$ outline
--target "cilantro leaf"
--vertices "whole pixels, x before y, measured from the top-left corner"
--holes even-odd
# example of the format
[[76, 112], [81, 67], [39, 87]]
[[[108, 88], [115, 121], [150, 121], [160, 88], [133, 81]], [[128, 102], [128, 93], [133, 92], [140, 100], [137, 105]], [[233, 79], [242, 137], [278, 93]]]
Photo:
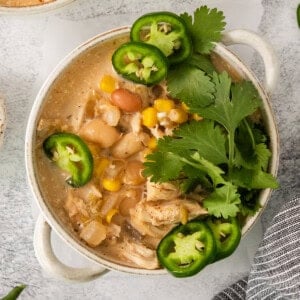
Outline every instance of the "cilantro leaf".
[[167, 137], [163, 139], [158, 141], [158, 149], [161, 150], [167, 149], [172, 150], [172, 152], [178, 153], [183, 151], [190, 150], [196, 151], [203, 157], [207, 160], [217, 165], [228, 161], [226, 154], [226, 147], [225, 149], [226, 138], [222, 132], [221, 127], [217, 125], [215, 126], [214, 122], [209, 120], [205, 120], [201, 122], [192, 121], [181, 126], [173, 132], [173, 137]]
[[239, 169], [233, 169], [233, 170], [230, 176], [231, 181], [236, 185], [242, 187], [250, 189], [261, 189], [270, 188], [275, 189], [279, 187], [279, 185], [277, 181], [273, 176], [272, 174], [265, 172], [261, 170], [251, 170], [243, 168]]
[[193, 54], [190, 58], [185, 61], [185, 63], [192, 65], [203, 71], [207, 74], [211, 76], [216, 70], [214, 66], [207, 55], [202, 55], [197, 53], [193, 53]]
[[[235, 83], [231, 84], [231, 80], [227, 73], [224, 72], [220, 74], [214, 73], [213, 76], [213, 81], [215, 85], [216, 92], [215, 93], [215, 103], [198, 111], [193, 110], [202, 116], [216, 121], [225, 127], [227, 131], [232, 133], [238, 126], [242, 119], [253, 113], [259, 106], [261, 102], [257, 91], [251, 82], [247, 81], [243, 81], [239, 83]], [[231, 100], [230, 97], [230, 90], [231, 92]]]
[[182, 169], [183, 173], [186, 177], [180, 179], [180, 183], [179, 186], [181, 191], [186, 194], [186, 193], [190, 192], [195, 189], [195, 187], [199, 184], [208, 188], [212, 187], [211, 183], [209, 182], [206, 176], [206, 173], [200, 170], [199, 169], [187, 164], [185, 164]]
[[262, 143], [257, 144], [257, 141], [261, 141], [263, 137], [261, 134], [259, 136], [258, 133], [260, 131], [253, 131], [248, 121], [245, 118], [240, 124], [237, 129], [237, 133], [235, 139], [236, 146], [235, 161], [235, 165], [239, 167], [243, 167], [248, 169], [267, 170], [269, 159], [271, 157], [271, 153], [266, 144]]
[[240, 209], [240, 213], [244, 216], [253, 216], [261, 207], [261, 206], [258, 201], [258, 198], [260, 190], [255, 189], [251, 190], [243, 188], [238, 188], [238, 192], [240, 195], [241, 202]]
[[[199, 169], [207, 173], [209, 177], [210, 177], [212, 181], [214, 186], [216, 186], [219, 184], [225, 184], [226, 182], [221, 175], [225, 173], [222, 169], [212, 163], [200, 156], [198, 152], [196, 152], [191, 156], [196, 162], [200, 164], [199, 167]], [[195, 163], [194, 166], [196, 167]]]
[[192, 65], [186, 64], [179, 64], [174, 68], [169, 70], [167, 77], [167, 87], [170, 94], [173, 98], [179, 99], [186, 103], [189, 106], [195, 106], [199, 108], [205, 107], [213, 103], [213, 99], [214, 85], [211, 81], [209, 76], [205, 75], [203, 71]]
[[215, 8], [210, 10], [207, 6], [203, 6], [194, 11], [194, 20], [191, 16], [186, 13], [180, 15], [181, 18], [183, 18], [191, 34], [192, 39], [195, 51], [202, 54], [208, 54], [212, 50], [214, 46], [213, 42], [217, 42], [221, 40], [221, 33], [224, 29], [226, 24], [224, 21], [225, 17], [224, 18], [223, 12], [219, 11]]
[[268, 149], [266, 144], [262, 143], [261, 144], [255, 145], [255, 147], [251, 153], [246, 154], [248, 149], [246, 148], [241, 150], [241, 146], [238, 147], [235, 156], [235, 165], [239, 167], [243, 167], [247, 169], [266, 170], [267, 170], [268, 165], [271, 154], [270, 150]]
[[157, 151], [153, 153], [146, 156], [147, 160], [144, 164], [145, 168], [143, 172], [143, 175], [150, 178], [151, 181], [156, 182], [166, 182], [172, 180], [177, 179], [184, 164], [177, 155], [170, 152], [163, 152]]
[[256, 144], [255, 151], [257, 158], [258, 163], [257, 164], [257, 168], [260, 168], [260, 166], [262, 170], [266, 171], [268, 166], [269, 160], [271, 156], [272, 155], [270, 150], [268, 149], [266, 144], [262, 143], [257, 145]]
[[217, 187], [208, 197], [203, 200], [203, 206], [207, 209], [209, 214], [218, 217], [222, 217], [226, 219], [229, 217], [235, 217], [239, 211], [240, 200], [240, 196], [237, 191], [237, 187], [229, 183], [221, 187]]

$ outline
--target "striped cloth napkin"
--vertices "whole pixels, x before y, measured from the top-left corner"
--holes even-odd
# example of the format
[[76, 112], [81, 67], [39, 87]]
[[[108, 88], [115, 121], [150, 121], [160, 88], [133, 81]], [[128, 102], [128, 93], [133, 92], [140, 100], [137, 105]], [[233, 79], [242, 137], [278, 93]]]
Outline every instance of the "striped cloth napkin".
[[300, 198], [295, 198], [284, 205], [274, 218], [270, 226], [267, 230], [261, 243], [255, 255], [253, 264], [250, 270], [249, 276], [242, 279], [227, 288], [213, 298], [213, 300], [259, 300], [264, 299], [268, 300], [279, 299], [295, 299], [300, 300]]

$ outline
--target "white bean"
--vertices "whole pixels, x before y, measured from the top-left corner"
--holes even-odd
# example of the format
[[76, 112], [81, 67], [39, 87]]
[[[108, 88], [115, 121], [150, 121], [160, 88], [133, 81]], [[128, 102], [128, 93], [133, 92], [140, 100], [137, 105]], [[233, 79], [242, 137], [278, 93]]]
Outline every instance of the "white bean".
[[87, 123], [80, 129], [79, 134], [81, 137], [88, 141], [93, 142], [98, 144], [104, 148], [107, 148], [111, 146], [120, 138], [120, 134], [116, 128], [108, 125], [103, 121], [100, 119], [93, 119]]

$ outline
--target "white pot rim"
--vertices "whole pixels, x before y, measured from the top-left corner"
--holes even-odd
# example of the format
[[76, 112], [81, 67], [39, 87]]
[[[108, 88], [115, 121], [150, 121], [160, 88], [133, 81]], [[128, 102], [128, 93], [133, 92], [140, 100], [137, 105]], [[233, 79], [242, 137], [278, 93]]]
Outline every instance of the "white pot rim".
[[[33, 154], [36, 128], [37, 126], [37, 121], [40, 111], [42, 105], [47, 93], [54, 81], [64, 69], [68, 65], [80, 54], [89, 48], [94, 46], [109, 39], [124, 35], [130, 31], [130, 26], [124, 26], [100, 34], [87, 41], [75, 49], [61, 61], [49, 76], [41, 88], [33, 105], [29, 118], [26, 132], [25, 143], [25, 157], [27, 177], [29, 185], [35, 200], [41, 212], [54, 231], [70, 246], [78, 252], [92, 261], [100, 264], [106, 268], [113, 270], [122, 271], [128, 273], [156, 275], [154, 274], [167, 274], [165, 269], [149, 270], [129, 267], [111, 262], [98, 256], [96, 252], [82, 245], [72, 237], [68, 233], [63, 227], [58, 218], [52, 214], [46, 202], [43, 198], [36, 179]], [[279, 158], [279, 149], [278, 132], [267, 93], [261, 85], [253, 73], [239, 60], [237, 56], [230, 51], [221, 43], [217, 43], [214, 51], [238, 67], [241, 73], [251, 80], [259, 92], [264, 104], [264, 108], [267, 118], [267, 128], [270, 139], [272, 153], [272, 157], [270, 163], [270, 171], [275, 177], [277, 173]], [[244, 235], [249, 231], [262, 212], [266, 205], [271, 193], [271, 189], [264, 189], [260, 195], [260, 202], [262, 207], [254, 216], [249, 218], [246, 224], [243, 228], [242, 233]]]

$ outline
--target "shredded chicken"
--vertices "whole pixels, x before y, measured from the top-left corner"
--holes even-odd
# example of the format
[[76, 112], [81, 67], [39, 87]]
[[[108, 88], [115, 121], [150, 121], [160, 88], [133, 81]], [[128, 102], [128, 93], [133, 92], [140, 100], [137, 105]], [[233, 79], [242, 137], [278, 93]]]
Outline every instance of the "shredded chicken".
[[99, 100], [98, 100], [95, 107], [95, 117], [101, 117], [101, 118], [107, 125], [112, 126], [117, 126], [118, 123], [120, 119], [121, 114], [120, 110], [117, 106], [113, 105], [107, 100], [103, 98]]
[[140, 201], [131, 212], [131, 216], [134, 215], [138, 219], [142, 220], [151, 224], [154, 226], [157, 226], [180, 223], [181, 219], [181, 211], [182, 207], [185, 208], [188, 214], [188, 219], [192, 219], [200, 215], [208, 214], [204, 208], [202, 208], [198, 202], [192, 200], [178, 199], [172, 199], [174, 200], [165, 201], [161, 200], [155, 201]]
[[150, 223], [145, 221], [139, 216], [132, 212], [130, 221], [132, 226], [142, 235], [147, 235], [154, 238], [161, 238], [166, 235], [166, 234], [173, 226], [172, 224], [160, 226], [155, 226]]
[[69, 192], [67, 200], [65, 204], [65, 208], [67, 211], [71, 219], [77, 215], [81, 215], [85, 217], [89, 217], [88, 209], [87, 206], [84, 201], [80, 198], [71, 196]]
[[177, 198], [181, 195], [180, 191], [176, 186], [171, 183], [157, 183], [151, 182], [148, 178], [146, 188], [147, 194], [146, 199], [147, 201], [166, 200]]
[[68, 190], [67, 200], [64, 207], [68, 214], [71, 220], [79, 226], [79, 229], [86, 222], [90, 219], [99, 216], [100, 212], [100, 209], [102, 205], [102, 196], [101, 192], [97, 189], [95, 185], [90, 183], [85, 186], [81, 188], [73, 189]]
[[129, 241], [126, 238], [124, 241], [124, 246], [125, 250], [121, 254], [128, 260], [133, 262], [140, 267], [148, 269], [155, 269], [159, 267], [159, 263], [157, 259], [155, 250], [150, 249], [145, 246], [146, 245], [135, 243], [137, 242]]
[[137, 112], [133, 114], [132, 115], [130, 122], [131, 131], [135, 133], [139, 133], [142, 129], [142, 125], [141, 121], [142, 117], [140, 112]]
[[69, 190], [69, 194], [73, 195], [75, 197], [79, 197], [85, 199], [96, 198], [100, 198], [102, 197], [102, 193], [101, 192], [96, 186], [96, 185], [90, 182], [82, 187]]
[[113, 223], [110, 223], [107, 227], [107, 238], [111, 239], [115, 239], [119, 237], [120, 237], [121, 229], [121, 227], [120, 226]]
[[150, 131], [153, 136], [157, 139], [161, 138], [165, 135], [163, 131], [157, 126], [156, 126], [152, 128], [149, 128]]
[[41, 119], [38, 124], [37, 128], [37, 132], [38, 136], [48, 136], [58, 131], [70, 131], [71, 129], [72, 128], [68, 125], [63, 123], [61, 119]]
[[94, 91], [90, 93], [90, 94], [86, 100], [84, 100], [84, 102], [77, 106], [78, 109], [72, 114], [71, 118], [71, 122], [72, 126], [76, 132], [80, 129], [85, 121], [94, 117], [94, 111], [96, 102], [99, 97], [99, 95]]

